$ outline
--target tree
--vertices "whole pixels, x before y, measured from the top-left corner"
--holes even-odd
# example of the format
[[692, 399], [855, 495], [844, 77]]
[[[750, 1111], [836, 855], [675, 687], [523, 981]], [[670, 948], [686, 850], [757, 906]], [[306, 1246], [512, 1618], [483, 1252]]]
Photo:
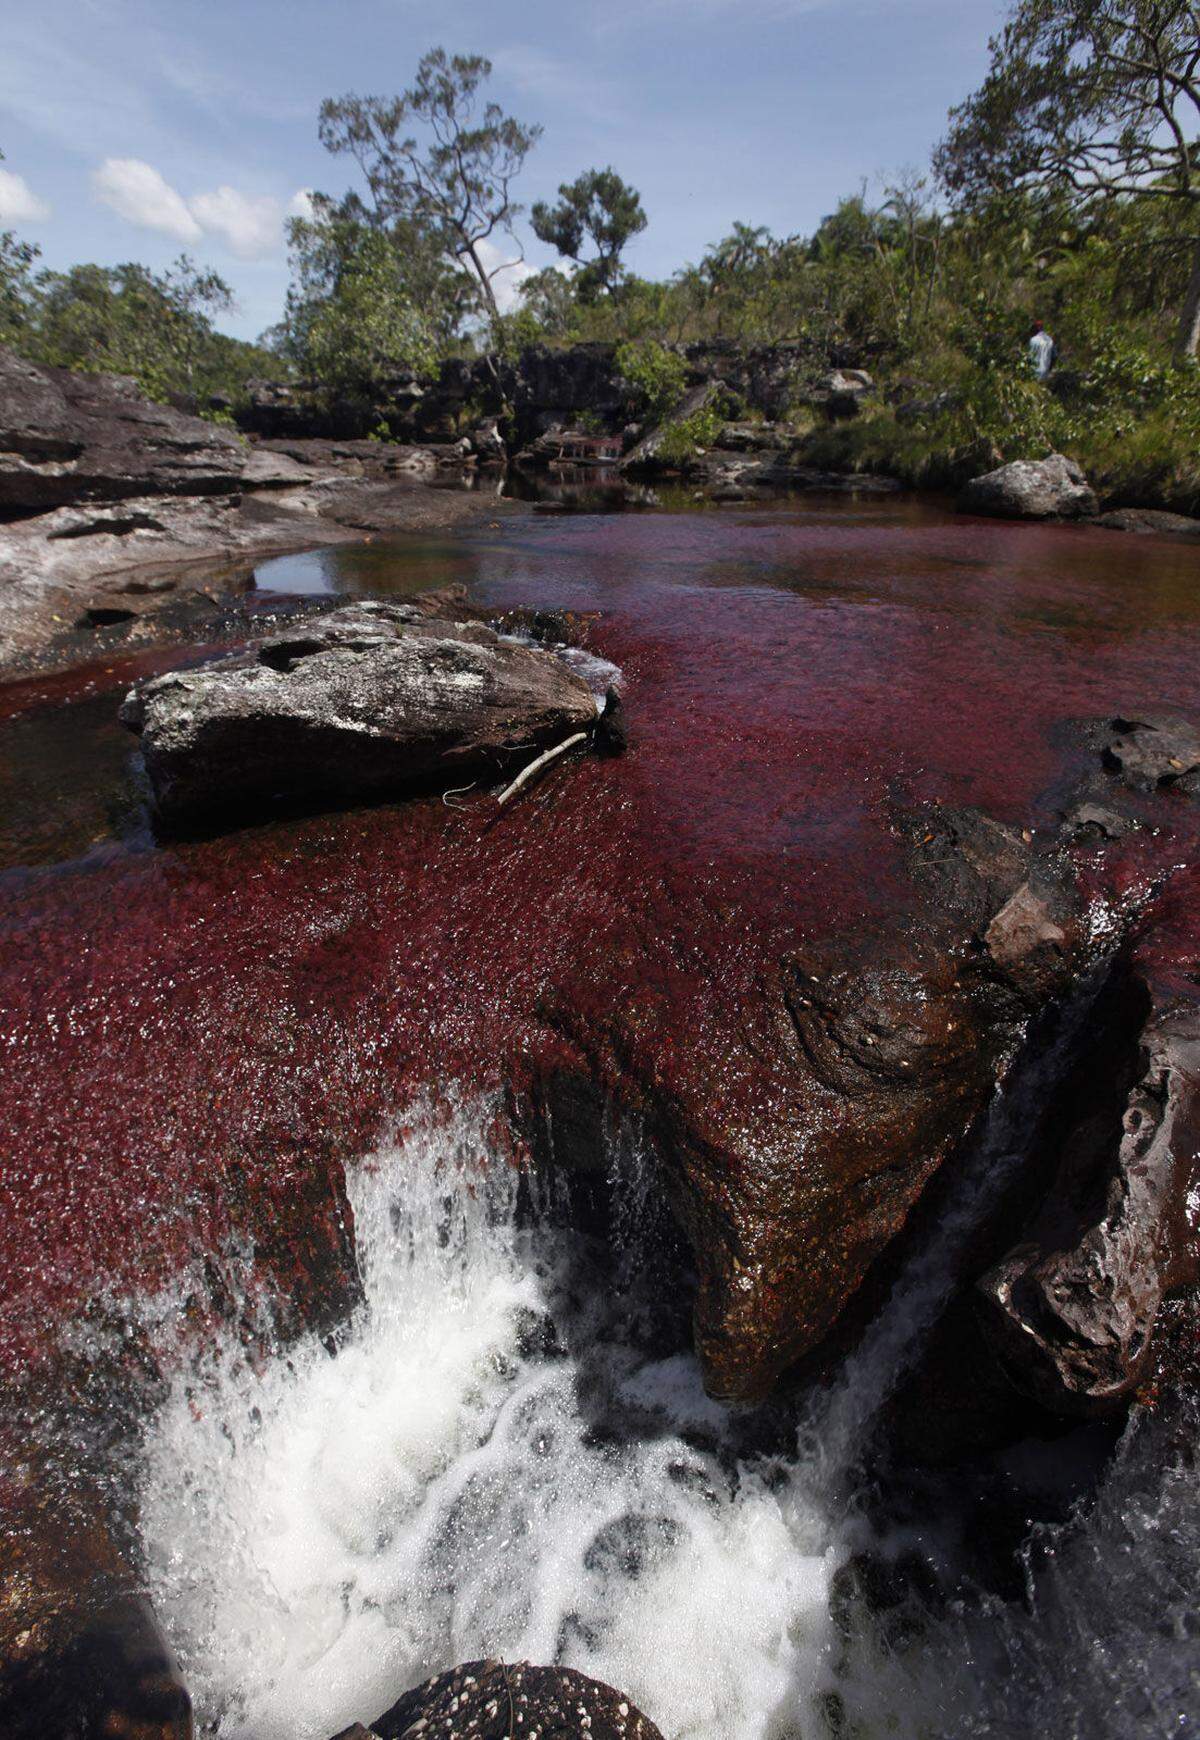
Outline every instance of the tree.
[[[14, 344], [28, 321], [33, 290], [31, 268], [41, 252], [36, 245], [18, 240], [14, 231], [0, 231], [0, 343]], [[0, 162], [5, 154], [0, 150]]]
[[946, 188], [967, 205], [999, 192], [1038, 190], [1066, 193], [1078, 203], [1119, 200], [1170, 202], [1194, 249], [1194, 265], [1177, 336], [1177, 355], [1194, 356], [1200, 339], [1200, 70], [1200, 7], [1185, 0], [1020, 0], [1006, 26], [990, 43], [991, 66], [982, 87], [951, 113], [951, 130], [936, 154], [936, 166]]
[[540, 331], [547, 337], [561, 339], [570, 335], [574, 327], [577, 310], [575, 288], [571, 279], [553, 266], [548, 266], [523, 281], [520, 292], [522, 306], [535, 320]]
[[[439, 337], [433, 320], [408, 290], [408, 274], [414, 263], [392, 230], [367, 223], [321, 196], [315, 196], [312, 217], [293, 219], [289, 229], [293, 274], [282, 331], [282, 348], [329, 398], [370, 404], [386, 387], [388, 377], [431, 370], [436, 358]], [[440, 272], [447, 270], [439, 255], [436, 264]], [[418, 276], [427, 261], [416, 262]]]
[[[323, 102], [320, 113], [320, 138], [330, 152], [352, 154], [365, 176], [377, 219], [384, 224], [407, 222], [427, 229], [448, 256], [467, 265], [476, 277], [493, 330], [500, 331], [501, 319], [493, 282], [502, 266], [488, 268], [482, 249], [497, 232], [513, 235], [513, 223], [523, 208], [514, 201], [512, 186], [542, 129], [517, 122], [492, 101], [481, 107], [480, 89], [493, 67], [483, 56], [449, 56], [439, 47], [422, 58], [414, 85], [397, 98], [348, 96]], [[426, 130], [422, 141], [407, 131], [414, 121]]]
[[480, 296], [473, 276], [448, 257], [426, 226], [403, 218], [384, 226], [353, 192], [339, 201], [318, 193], [310, 196], [311, 214], [289, 220], [288, 235], [292, 282], [288, 292], [282, 335], [283, 349], [306, 367], [307, 331], [325, 303], [338, 297], [346, 277], [370, 275], [381, 298], [420, 311], [424, 325], [440, 350], [449, 346], [460, 334], [465, 321], [480, 310]]
[[[530, 217], [537, 238], [555, 247], [561, 256], [574, 260], [580, 268], [575, 281], [580, 299], [587, 302], [611, 291], [621, 275], [620, 254], [629, 240], [646, 228], [647, 220], [638, 193], [610, 168], [587, 171], [570, 184], [560, 184], [558, 204], [535, 203]], [[592, 258], [584, 258], [584, 247], [589, 241], [593, 250]]]

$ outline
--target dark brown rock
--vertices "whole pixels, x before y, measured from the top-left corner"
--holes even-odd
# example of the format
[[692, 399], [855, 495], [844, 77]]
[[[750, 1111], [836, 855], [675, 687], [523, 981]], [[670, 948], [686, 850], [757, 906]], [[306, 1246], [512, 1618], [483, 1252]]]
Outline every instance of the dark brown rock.
[[429, 621], [413, 605], [357, 605], [315, 619], [298, 632], [266, 641], [252, 654], [154, 678], [132, 690], [122, 711], [123, 721], [140, 734], [146, 769], [160, 814], [172, 826], [271, 803], [314, 804], [360, 800], [473, 774], [496, 778], [514, 766], [516, 756], [596, 724], [596, 705], [587, 685], [551, 653], [512, 644], [482, 624]]
[[503, 1740], [536, 1732], [544, 1740], [662, 1740], [658, 1728], [619, 1692], [572, 1669], [486, 1660], [473, 1661], [437, 1676], [410, 1691], [372, 1725], [372, 1731], [382, 1740]]
[[286, 456], [256, 453], [231, 430], [146, 400], [133, 382], [125, 377], [43, 368], [0, 348], [0, 508], [40, 511], [72, 503], [114, 501], [151, 495], [174, 496], [221, 495], [247, 488], [289, 487], [306, 481], [311, 476]]
[[1086, 1141], [1069, 1144], [1057, 1182], [1027, 1237], [978, 1283], [987, 1335], [1009, 1374], [1037, 1401], [1055, 1413], [1089, 1415], [1110, 1411], [1135, 1389], [1151, 1357], [1151, 1339], [1159, 1307], [1169, 1290], [1197, 1276], [1190, 1198], [1200, 1176], [1200, 1009], [1153, 1013], [1142, 1034], [1139, 1076], [1128, 1095], [1119, 1140], [1108, 1154]]
[[1161, 535], [1189, 541], [1200, 540], [1200, 519], [1159, 509], [1137, 508], [1120, 508], [1100, 514], [1094, 523], [1102, 528], [1144, 535]]

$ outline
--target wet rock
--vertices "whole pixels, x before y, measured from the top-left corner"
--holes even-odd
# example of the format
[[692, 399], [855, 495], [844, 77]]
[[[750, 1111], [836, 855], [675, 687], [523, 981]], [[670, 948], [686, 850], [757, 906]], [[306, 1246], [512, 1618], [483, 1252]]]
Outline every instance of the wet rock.
[[1094, 517], [1098, 511], [1098, 501], [1082, 470], [1076, 462], [1060, 454], [1053, 454], [1042, 461], [1017, 460], [969, 481], [960, 493], [957, 506], [963, 512], [1001, 518], [1071, 520]]
[[1159, 509], [1137, 508], [1119, 508], [1099, 515], [1094, 524], [1102, 528], [1144, 535], [1161, 535], [1189, 541], [1200, 540], [1200, 519]]
[[371, 1726], [380, 1740], [507, 1740], [535, 1733], [547, 1740], [662, 1740], [658, 1729], [620, 1691], [571, 1669], [522, 1663], [508, 1664], [489, 1659], [470, 1662], [433, 1678], [410, 1691]]
[[595, 702], [585, 683], [551, 653], [512, 644], [481, 624], [429, 620], [411, 605], [358, 605], [319, 619], [293, 634], [273, 638], [248, 655], [154, 678], [132, 691], [122, 710], [123, 722], [140, 733], [145, 764], [159, 814], [171, 826], [263, 804], [322, 804], [367, 799], [469, 774], [499, 777], [520, 752], [547, 746], [570, 732], [595, 726]]
[[1077, 804], [1064, 815], [1062, 830], [1064, 837], [1077, 843], [1110, 842], [1121, 838], [1138, 826], [1134, 820], [1112, 808], [1098, 803], [1085, 801]]
[[1170, 1288], [1197, 1277], [1191, 1196], [1200, 1174], [1200, 1008], [1152, 1013], [1141, 1035], [1139, 1073], [1126, 1101], [1119, 1139], [1110, 1153], [1095, 1152], [1087, 1141], [1069, 1146], [1059, 1178], [1030, 1234], [979, 1282], [985, 1330], [1005, 1368], [1034, 1399], [1057, 1414], [1085, 1415], [1109, 1412], [1135, 1389], [1150, 1359], [1152, 1333], [1160, 1305]]
[[1200, 729], [1187, 718], [1173, 715], [1156, 715], [1137, 719], [1117, 717], [1110, 722], [1109, 734], [1102, 751], [1103, 764], [1136, 791], [1149, 792], [1182, 782], [1188, 788], [1200, 769]]
[[1006, 974], [1019, 975], [1026, 983], [1031, 977], [1048, 992], [1060, 976], [1063, 952], [1067, 942], [1067, 932], [1054, 919], [1051, 900], [1026, 881], [1010, 898], [991, 921], [984, 934], [985, 945], [994, 963]]
[[596, 747], [601, 753], [609, 755], [621, 755], [628, 749], [628, 729], [621, 697], [614, 685], [606, 690], [602, 711], [596, 726], [594, 742]]

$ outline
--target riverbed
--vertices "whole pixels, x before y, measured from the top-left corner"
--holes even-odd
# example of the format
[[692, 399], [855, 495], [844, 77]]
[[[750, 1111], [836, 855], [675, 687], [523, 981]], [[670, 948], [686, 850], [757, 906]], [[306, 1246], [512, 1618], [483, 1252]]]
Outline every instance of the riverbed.
[[[146, 1586], [192, 1686], [200, 1729], [235, 1740], [318, 1740], [379, 1713], [409, 1683], [476, 1655], [563, 1661], [621, 1686], [673, 1740], [1046, 1733], [1120, 1737], [1199, 1733], [1195, 1477], [1168, 1429], [1151, 1417], [1008, 1449], [964, 1485], [864, 1472], [863, 1445], [937, 1314], [937, 1259], [915, 1250], [882, 1311], [892, 1327], [811, 1389], [733, 1413], [706, 1397], [689, 1341], [689, 1263], [669, 1225], [643, 1131], [598, 1112], [593, 1144], [603, 1206], [584, 1227], [560, 1179], [526, 1184], [512, 1098], [619, 1016], [624, 1066], [653, 1094], [708, 1095], [721, 1122], [788, 1151], [787, 1083], [771, 1063], [771, 965], [828, 936], [902, 933], [915, 904], [890, 819], [899, 805], [972, 805], [1015, 827], [1048, 826], [1085, 757], [1069, 730], [1080, 719], [1200, 706], [1200, 556], [1162, 539], [967, 521], [914, 501], [532, 517], [448, 539], [342, 545], [261, 566], [262, 599], [401, 595], [456, 582], [491, 609], [566, 609], [586, 624], [585, 653], [616, 674], [631, 727], [629, 755], [562, 766], [502, 818], [483, 789], [247, 826], [216, 839], [158, 841], [118, 701], [133, 678], [193, 654], [142, 650], [0, 690], [0, 1045], [2, 1362], [14, 1387], [38, 1372], [154, 1366], [143, 1417], [112, 1454], [131, 1493]], [[972, 1505], [1021, 1513], [1009, 1575], [984, 1586], [969, 1536]]]

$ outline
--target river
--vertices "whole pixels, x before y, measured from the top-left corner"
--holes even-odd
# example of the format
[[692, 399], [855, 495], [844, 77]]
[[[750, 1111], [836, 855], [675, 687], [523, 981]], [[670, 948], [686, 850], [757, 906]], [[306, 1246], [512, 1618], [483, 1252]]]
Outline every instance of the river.
[[[910, 1257], [872, 1329], [826, 1385], [733, 1413], [706, 1398], [689, 1344], [687, 1260], [664, 1224], [652, 1159], [637, 1126], [601, 1119], [604, 1236], [580, 1221], [562, 1178], [526, 1179], [509, 1109], [526, 1078], [619, 1012], [636, 1069], [664, 1095], [710, 1087], [724, 1120], [768, 1143], [784, 1128], [780, 1079], [761, 1063], [772, 1016], [763, 976], [801, 940], [903, 927], [912, 897], [885, 817], [896, 801], [974, 804], [1014, 824], [1049, 814], [1080, 758], [1063, 734], [1071, 721], [1163, 704], [1200, 709], [1200, 557], [1184, 546], [1081, 529], [983, 525], [903, 502], [532, 517], [452, 540], [349, 545], [263, 565], [262, 596], [393, 595], [456, 581], [497, 610], [520, 604], [595, 614], [587, 649], [622, 685], [634, 746], [624, 761], [563, 768], [500, 825], [480, 792], [250, 826], [221, 839], [158, 844], [115, 703], [132, 677], [181, 653], [133, 652], [0, 694], [0, 1043], [2, 1361], [9, 1374], [120, 1365], [129, 1346], [156, 1368], [152, 1402], [114, 1456], [135, 1503], [146, 1587], [183, 1664], [202, 1730], [230, 1740], [322, 1740], [450, 1663], [488, 1654], [572, 1664], [622, 1687], [673, 1740], [1200, 1734], [1196, 1483], [1177, 1422], [1135, 1415], [1122, 1436], [1095, 1426], [1012, 1448], [959, 1476], [911, 1472], [870, 1459], [873, 1428], [936, 1317], [951, 1261], [933, 1233]], [[991, 1161], [1019, 1144], [1024, 1108], [1011, 1098], [993, 1108]], [[1008, 1570], [988, 1580], [977, 1529], [1004, 1539]], [[946, 1212], [971, 1220], [980, 1184], [968, 1176]]]

